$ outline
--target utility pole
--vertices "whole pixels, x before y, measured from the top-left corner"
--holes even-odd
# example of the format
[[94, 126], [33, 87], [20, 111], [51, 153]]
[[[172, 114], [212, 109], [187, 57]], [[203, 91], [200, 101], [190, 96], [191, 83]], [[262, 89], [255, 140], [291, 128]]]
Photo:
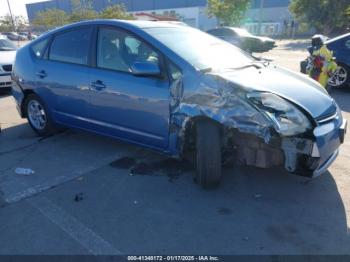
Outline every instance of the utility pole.
[[7, 2], [9, 10], [10, 15], [13, 28], [13, 31], [16, 31], [14, 20], [12, 12], [10, 5], [9, 0], [7, 0]]
[[260, 0], [260, 4], [259, 15], [259, 20], [258, 31], [258, 35], [261, 35], [262, 24], [263, 16], [264, 0]]

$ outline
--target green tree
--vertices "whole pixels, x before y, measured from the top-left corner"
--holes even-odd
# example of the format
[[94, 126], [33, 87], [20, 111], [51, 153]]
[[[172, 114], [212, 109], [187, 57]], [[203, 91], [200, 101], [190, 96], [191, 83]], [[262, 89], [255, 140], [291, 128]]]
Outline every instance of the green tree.
[[307, 23], [310, 27], [314, 27], [318, 32], [325, 34], [338, 33], [345, 29], [347, 23], [346, 14], [346, 10], [349, 6], [349, 0], [296, 0], [292, 0], [289, 8], [299, 22], [303, 23]]
[[241, 24], [246, 13], [250, 5], [251, 1], [252, 0], [208, 0], [208, 15], [217, 17], [222, 24], [229, 26], [235, 25], [239, 25]]
[[13, 16], [15, 28], [14, 29], [11, 18], [12, 17], [8, 14], [0, 18], [0, 31], [3, 32], [16, 31], [20, 31], [25, 30], [28, 26], [27, 20], [22, 16]]
[[107, 7], [100, 12], [99, 17], [105, 19], [119, 19], [130, 20], [134, 19], [134, 16], [130, 14], [128, 14], [126, 10], [124, 5], [113, 5], [108, 7]]
[[69, 17], [65, 11], [58, 9], [49, 9], [42, 11], [38, 12], [35, 18], [32, 22], [34, 26], [46, 29], [51, 29], [57, 27], [62, 26], [68, 23], [69, 19]]
[[348, 28], [347, 28], [349, 31], [350, 23], [350, 3], [348, 7], [346, 10], [346, 14], [347, 18]]
[[92, 0], [71, 0], [72, 10], [72, 12], [68, 20], [72, 23], [87, 20], [92, 20], [98, 18], [98, 13], [93, 9], [93, 5]]

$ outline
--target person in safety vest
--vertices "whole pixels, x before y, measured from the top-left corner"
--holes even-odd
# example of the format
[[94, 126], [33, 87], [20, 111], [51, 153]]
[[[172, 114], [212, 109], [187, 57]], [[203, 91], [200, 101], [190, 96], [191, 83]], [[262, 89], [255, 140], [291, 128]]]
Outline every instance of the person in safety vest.
[[311, 56], [311, 63], [308, 68], [308, 72], [309, 76], [320, 83], [323, 87], [328, 88], [328, 83], [329, 77], [336, 71], [337, 65], [333, 58], [333, 52], [329, 50], [325, 44], [321, 35], [315, 35], [312, 39], [312, 49], [310, 50]]

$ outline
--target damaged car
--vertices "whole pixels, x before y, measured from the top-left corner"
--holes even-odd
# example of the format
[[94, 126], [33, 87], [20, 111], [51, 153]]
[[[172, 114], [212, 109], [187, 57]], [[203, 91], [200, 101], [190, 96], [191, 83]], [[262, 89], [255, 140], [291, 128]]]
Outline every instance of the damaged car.
[[343, 143], [347, 125], [337, 104], [318, 83], [300, 74], [273, 65], [263, 60], [258, 61], [237, 47], [196, 29], [167, 23], [139, 21], [95, 20], [82, 22], [51, 31], [20, 49], [17, 54], [12, 77], [14, 81], [13, 92], [20, 115], [27, 118], [29, 123], [36, 133], [41, 136], [51, 135], [60, 126], [86, 130], [152, 149], [178, 158], [187, 157], [194, 159], [196, 170], [194, 180], [203, 187], [216, 185], [221, 181], [223, 161], [231, 157], [247, 165], [265, 168], [284, 166], [287, 171], [312, 178], [324, 173], [338, 155], [339, 147]]

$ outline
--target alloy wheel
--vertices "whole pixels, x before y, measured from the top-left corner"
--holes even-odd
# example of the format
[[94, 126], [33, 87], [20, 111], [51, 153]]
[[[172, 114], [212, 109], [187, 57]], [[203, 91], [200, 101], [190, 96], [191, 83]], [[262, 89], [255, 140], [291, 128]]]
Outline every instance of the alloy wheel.
[[34, 127], [35, 128], [38, 130], [43, 130], [45, 127], [47, 123], [47, 119], [45, 111], [43, 106], [39, 102], [35, 100], [31, 100], [28, 104], [28, 116], [29, 120]]
[[329, 85], [331, 85], [333, 87], [338, 87], [344, 84], [347, 80], [348, 75], [347, 71], [344, 67], [340, 66], [339, 65], [337, 69], [334, 73], [330, 78], [329, 81]]

